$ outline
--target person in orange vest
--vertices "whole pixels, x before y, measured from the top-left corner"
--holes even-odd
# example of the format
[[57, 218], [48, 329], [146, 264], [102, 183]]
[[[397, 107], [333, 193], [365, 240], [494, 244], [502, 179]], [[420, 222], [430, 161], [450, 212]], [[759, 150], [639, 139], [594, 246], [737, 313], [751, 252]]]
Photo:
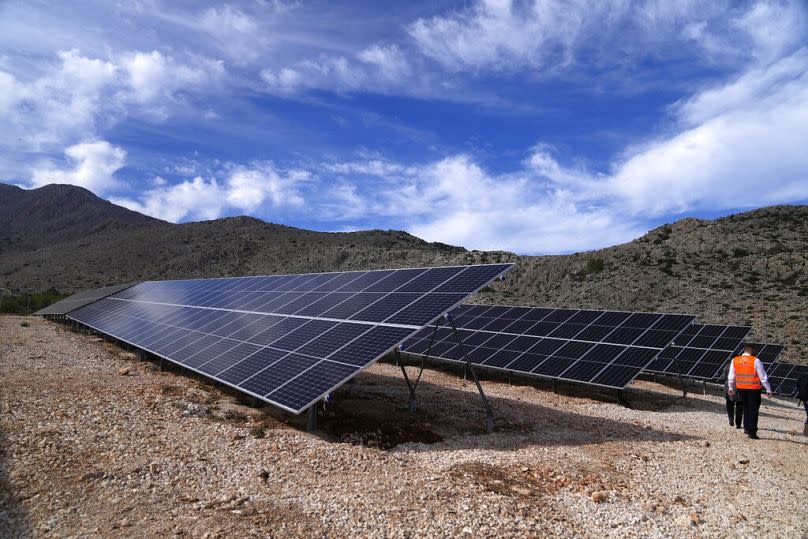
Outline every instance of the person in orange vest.
[[742, 354], [733, 358], [728, 375], [728, 386], [730, 395], [734, 396], [737, 389], [743, 404], [743, 421], [744, 431], [750, 439], [757, 439], [758, 421], [759, 410], [761, 402], [761, 389], [765, 388], [768, 398], [771, 398], [771, 388], [768, 382], [768, 377], [761, 361], [755, 356], [756, 350], [753, 345], [745, 345]]

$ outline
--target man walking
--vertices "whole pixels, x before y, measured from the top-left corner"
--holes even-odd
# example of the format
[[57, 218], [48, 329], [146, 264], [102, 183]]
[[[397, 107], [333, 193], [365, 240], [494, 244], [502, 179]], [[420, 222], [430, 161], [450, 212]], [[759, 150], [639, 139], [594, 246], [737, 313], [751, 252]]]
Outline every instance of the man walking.
[[725, 375], [726, 378], [725, 383], [725, 402], [730, 426], [733, 426], [737, 429], [742, 428], [743, 408], [743, 404], [738, 395], [730, 395], [728, 381], [729, 371], [732, 365], [727, 365]]
[[768, 377], [761, 361], [754, 355], [756, 351], [754, 346], [745, 344], [742, 355], [733, 358], [728, 377], [728, 386], [730, 395], [734, 396], [736, 388], [743, 405], [743, 421], [744, 431], [750, 439], [758, 439], [757, 433], [759, 409], [761, 402], [761, 388], [766, 388], [767, 397], [771, 399], [771, 388], [768, 382]]

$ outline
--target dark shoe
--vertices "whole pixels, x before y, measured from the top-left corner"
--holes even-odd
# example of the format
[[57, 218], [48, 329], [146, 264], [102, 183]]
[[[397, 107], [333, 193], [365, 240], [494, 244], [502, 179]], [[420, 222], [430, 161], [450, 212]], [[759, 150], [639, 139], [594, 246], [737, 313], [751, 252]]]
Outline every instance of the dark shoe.
[[739, 429], [743, 428], [742, 427], [742, 425], [738, 425], [734, 428]]
[[751, 439], [756, 440], [760, 438], [755, 434], [748, 434], [748, 437]]
[[729, 421], [729, 424], [731, 427], [734, 426], [734, 422], [731, 418]]

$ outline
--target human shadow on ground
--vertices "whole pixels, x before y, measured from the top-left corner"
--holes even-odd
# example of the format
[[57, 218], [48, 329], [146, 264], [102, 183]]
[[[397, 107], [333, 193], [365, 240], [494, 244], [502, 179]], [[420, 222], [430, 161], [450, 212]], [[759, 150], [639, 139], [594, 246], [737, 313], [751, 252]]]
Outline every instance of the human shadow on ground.
[[10, 449], [7, 436], [0, 427], [0, 537], [6, 538], [31, 537], [32, 533], [28, 512], [22, 502], [21, 493], [13, 486], [10, 479]]

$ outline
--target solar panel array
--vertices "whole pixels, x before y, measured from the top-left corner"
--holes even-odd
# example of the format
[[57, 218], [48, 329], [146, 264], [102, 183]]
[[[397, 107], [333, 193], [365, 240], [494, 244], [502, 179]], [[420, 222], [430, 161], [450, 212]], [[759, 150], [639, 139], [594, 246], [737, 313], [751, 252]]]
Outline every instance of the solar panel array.
[[299, 413], [390, 351], [394, 347], [511, 267], [511, 263], [487, 265], [231, 278], [144, 282], [70, 313], [72, 319], [287, 410]]
[[[462, 305], [452, 315], [470, 362], [483, 367], [621, 389], [635, 378], [695, 317], [688, 315], [565, 309], [473, 305]], [[463, 361], [463, 350], [445, 321], [442, 327], [438, 328], [429, 356], [449, 361]], [[425, 328], [404, 344], [403, 351], [423, 355], [431, 345], [433, 328]]]
[[734, 352], [741, 344], [751, 328], [743, 326], [734, 326], [694, 324], [686, 328], [674, 340], [645, 370], [652, 373], [705, 380], [719, 379], [723, 374], [723, 368]]
[[801, 376], [808, 375], [808, 366], [804, 365], [797, 365], [779, 362], [774, 362], [766, 367], [770, 385], [773, 393], [782, 396], [796, 399], [798, 391], [798, 381]]
[[50, 305], [36, 312], [37, 315], [63, 315], [81, 307], [103, 298], [131, 287], [134, 284], [130, 283], [129, 284], [117, 285], [82, 291], [74, 294], [64, 299]]

